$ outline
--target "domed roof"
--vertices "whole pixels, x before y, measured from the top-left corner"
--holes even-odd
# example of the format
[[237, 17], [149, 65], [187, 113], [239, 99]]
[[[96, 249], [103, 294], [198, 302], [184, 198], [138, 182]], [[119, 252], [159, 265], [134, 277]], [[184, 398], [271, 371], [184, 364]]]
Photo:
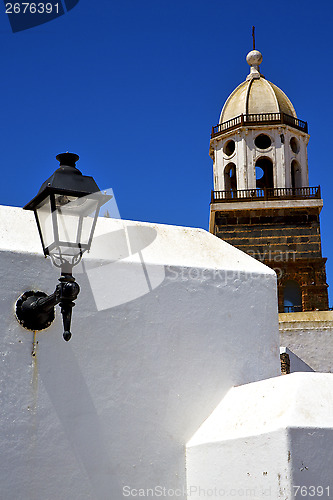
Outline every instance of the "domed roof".
[[262, 61], [262, 56], [259, 51], [253, 50], [247, 56], [247, 61], [251, 68], [250, 73], [245, 82], [241, 83], [231, 94], [226, 101], [222, 110], [219, 123], [225, 122], [242, 114], [284, 113], [297, 118], [295, 110], [291, 102], [284, 92], [275, 85], [264, 78], [259, 71], [259, 66]]

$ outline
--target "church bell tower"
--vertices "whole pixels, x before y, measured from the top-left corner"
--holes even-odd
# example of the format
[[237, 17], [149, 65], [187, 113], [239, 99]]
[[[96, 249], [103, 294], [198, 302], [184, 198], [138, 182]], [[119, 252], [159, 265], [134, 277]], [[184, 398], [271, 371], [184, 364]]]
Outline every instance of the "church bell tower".
[[278, 290], [279, 312], [296, 312], [328, 309], [328, 298], [325, 265], [326, 259], [322, 257], [319, 213], [323, 205], [319, 186], [310, 188], [308, 177], [307, 145], [309, 140], [307, 123], [299, 119], [291, 102], [282, 90], [268, 80], [259, 72], [263, 54], [253, 49], [247, 56], [250, 72], [245, 81], [234, 90], [224, 104], [218, 125], [213, 127], [210, 144], [210, 155], [213, 160], [214, 181], [210, 209], [210, 232], [261, 261], [276, 271], [278, 279]]

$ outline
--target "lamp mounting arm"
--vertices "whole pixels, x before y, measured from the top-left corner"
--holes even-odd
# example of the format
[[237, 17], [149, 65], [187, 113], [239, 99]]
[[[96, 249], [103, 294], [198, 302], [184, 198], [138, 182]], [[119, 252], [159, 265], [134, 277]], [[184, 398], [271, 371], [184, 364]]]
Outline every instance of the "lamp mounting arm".
[[[58, 289], [59, 285], [58, 285], [54, 293], [51, 294], [44, 297], [41, 297], [31, 301], [30, 305], [32, 312], [33, 310], [36, 314], [40, 314], [41, 312], [48, 313], [59, 303], [59, 291]], [[26, 306], [28, 305], [27, 303]]]
[[32, 291], [25, 292], [18, 300], [16, 304], [16, 315], [20, 323], [24, 328], [35, 331], [43, 330], [49, 327], [53, 321], [55, 316], [54, 309], [57, 304], [60, 305], [63, 318], [64, 331], [63, 336], [66, 341], [70, 340], [71, 336], [70, 330], [72, 309], [75, 305], [74, 301], [77, 297], [80, 291], [80, 287], [76, 282], [74, 277], [69, 273], [63, 273], [59, 280], [60, 282], [53, 293], [49, 295], [39, 291], [36, 292]]

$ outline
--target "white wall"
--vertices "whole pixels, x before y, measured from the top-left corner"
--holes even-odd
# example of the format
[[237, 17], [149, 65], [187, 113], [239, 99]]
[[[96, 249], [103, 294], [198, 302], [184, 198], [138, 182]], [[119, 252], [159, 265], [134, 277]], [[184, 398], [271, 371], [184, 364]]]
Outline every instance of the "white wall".
[[100, 219], [94, 250], [84, 264], [74, 273], [82, 289], [73, 312], [71, 343], [63, 342], [61, 320], [58, 306], [56, 321], [48, 330], [37, 334], [38, 345], [35, 358], [31, 356], [34, 336], [19, 325], [14, 315], [15, 301], [26, 290], [37, 289], [50, 293], [54, 291], [59, 273], [42, 255], [32, 214], [13, 207], [0, 207], [0, 266], [2, 293], [0, 304], [2, 331], [1, 337], [0, 448], [0, 499], [56, 500], [71, 498], [83, 500], [123, 499], [123, 487], [150, 488], [161, 485], [170, 489], [185, 488], [185, 444], [214, 409], [232, 386], [276, 376], [280, 370], [275, 274], [270, 269], [203, 230]]
[[[203, 497], [234, 498], [278, 499], [319, 497], [328, 498], [332, 495], [333, 487], [332, 465], [333, 457], [333, 418], [332, 414], [333, 374], [305, 373], [294, 373], [279, 377], [232, 388], [209, 418], [203, 424], [187, 445], [187, 466], [188, 490], [192, 491], [191, 500], [198, 500]], [[296, 491], [297, 485], [303, 489]]]

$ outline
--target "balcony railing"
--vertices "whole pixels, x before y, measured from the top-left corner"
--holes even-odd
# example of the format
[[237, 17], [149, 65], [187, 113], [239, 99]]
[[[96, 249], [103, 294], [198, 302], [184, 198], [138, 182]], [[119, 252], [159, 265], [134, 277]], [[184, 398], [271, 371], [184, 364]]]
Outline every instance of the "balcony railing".
[[283, 113], [263, 113], [259, 114], [243, 114], [224, 122], [213, 127], [211, 137], [215, 137], [225, 132], [242, 126], [265, 125], [285, 124], [302, 131], [308, 134], [308, 126], [306, 122], [287, 114]]
[[212, 191], [211, 196], [211, 203], [229, 202], [238, 201], [236, 202], [250, 201], [254, 201], [286, 199], [321, 199], [320, 185], [316, 187], [284, 188], [262, 188], [238, 190]]
[[301, 312], [302, 312], [302, 306], [300, 305], [288, 306], [284, 305], [284, 313]]

